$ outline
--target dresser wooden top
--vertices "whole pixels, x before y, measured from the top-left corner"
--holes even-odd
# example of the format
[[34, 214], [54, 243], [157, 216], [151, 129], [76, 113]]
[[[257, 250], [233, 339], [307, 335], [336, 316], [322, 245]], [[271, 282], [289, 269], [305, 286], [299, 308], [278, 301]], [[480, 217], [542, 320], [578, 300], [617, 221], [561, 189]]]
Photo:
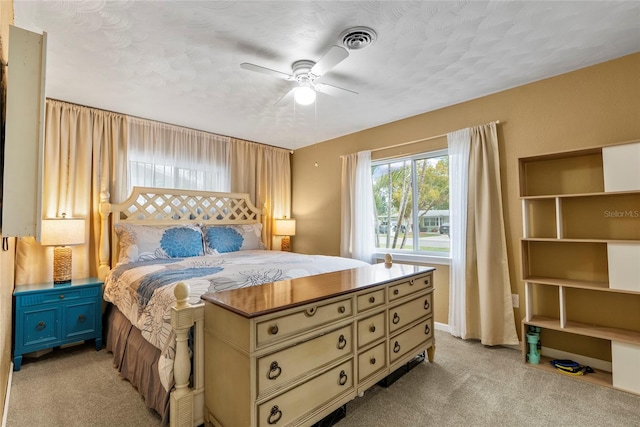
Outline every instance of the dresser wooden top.
[[225, 308], [243, 316], [250, 318], [325, 299], [361, 290], [370, 287], [377, 286], [415, 275], [433, 271], [435, 267], [429, 267], [395, 263], [388, 267], [381, 263], [368, 266], [317, 275], [286, 280], [255, 286], [207, 294], [202, 296], [202, 300]]

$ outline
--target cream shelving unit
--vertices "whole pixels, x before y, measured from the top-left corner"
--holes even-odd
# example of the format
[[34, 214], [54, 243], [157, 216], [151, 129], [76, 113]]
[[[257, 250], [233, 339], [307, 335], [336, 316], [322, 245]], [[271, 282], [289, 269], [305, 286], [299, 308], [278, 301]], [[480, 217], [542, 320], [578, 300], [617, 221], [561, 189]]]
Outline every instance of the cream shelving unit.
[[[542, 344], [559, 344], [561, 354], [568, 354], [581, 363], [604, 360], [605, 369], [596, 369], [596, 373], [576, 378], [640, 394], [640, 141], [604, 147], [521, 158], [519, 162], [523, 222], [522, 257], [522, 277], [525, 282], [526, 314], [522, 322], [523, 354], [526, 360], [527, 344], [524, 338], [529, 325], [540, 327]], [[548, 362], [554, 350], [543, 347], [543, 356], [538, 367], [555, 371]]]

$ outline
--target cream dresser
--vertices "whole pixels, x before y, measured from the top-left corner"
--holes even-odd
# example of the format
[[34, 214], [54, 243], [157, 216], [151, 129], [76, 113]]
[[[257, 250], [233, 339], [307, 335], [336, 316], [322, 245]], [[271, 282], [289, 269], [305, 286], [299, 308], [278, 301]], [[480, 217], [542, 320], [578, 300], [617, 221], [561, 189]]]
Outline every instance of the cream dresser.
[[434, 358], [433, 319], [433, 268], [398, 264], [389, 266], [377, 265], [222, 292], [203, 297], [205, 305], [205, 419], [214, 426], [235, 427], [312, 425], [420, 354], [426, 350], [430, 362]]

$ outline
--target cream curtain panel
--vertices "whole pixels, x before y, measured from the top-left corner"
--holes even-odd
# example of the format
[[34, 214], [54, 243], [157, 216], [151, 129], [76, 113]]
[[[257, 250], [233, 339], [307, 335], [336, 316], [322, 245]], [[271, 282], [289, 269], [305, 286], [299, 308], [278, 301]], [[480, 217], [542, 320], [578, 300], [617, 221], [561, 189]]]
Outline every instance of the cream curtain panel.
[[[85, 218], [85, 228], [86, 244], [72, 247], [72, 259], [73, 277], [83, 278], [97, 276], [98, 256], [98, 242], [100, 230], [100, 218], [98, 213], [100, 192], [107, 191], [116, 195], [126, 194], [126, 187], [116, 177], [114, 164], [123, 163], [126, 156], [126, 125], [124, 116], [100, 110], [88, 108], [53, 100], [47, 100], [44, 157], [43, 218], [59, 217], [64, 213], [69, 217]], [[39, 244], [31, 237], [18, 240], [16, 263], [16, 285], [51, 281], [53, 249]]]
[[369, 263], [373, 263], [373, 249], [375, 245], [373, 233], [375, 228], [373, 214], [375, 210], [371, 174], [371, 151], [362, 151], [357, 153], [349, 154], [342, 157], [341, 196], [341, 236], [340, 255], [361, 260]]
[[142, 119], [128, 117], [128, 170], [124, 176], [128, 177], [127, 187], [129, 191], [135, 186], [188, 189], [226, 192], [230, 190], [229, 173], [230, 158], [229, 137], [209, 133]]
[[231, 191], [248, 193], [256, 206], [262, 210], [263, 218], [263, 240], [269, 250], [274, 246], [272, 234], [273, 220], [286, 216], [291, 218], [291, 180], [290, 151], [283, 149], [232, 138], [230, 148]]
[[449, 324], [453, 335], [466, 339], [480, 339], [484, 345], [517, 345], [518, 340], [512, 306], [503, 212], [496, 122], [448, 134], [450, 161], [450, 178], [452, 259], [450, 285]]
[[[263, 209], [263, 239], [270, 249], [272, 219], [291, 214], [291, 175], [289, 151], [277, 148], [105, 111], [48, 99], [46, 105], [44, 163], [43, 218], [59, 217], [64, 213], [69, 217], [85, 218], [86, 244], [73, 247], [73, 278], [96, 277], [98, 272], [100, 224], [99, 205], [101, 192], [109, 192], [111, 202], [120, 202], [129, 195], [131, 185], [129, 160], [145, 164], [144, 154], [165, 162], [168, 157], [180, 170], [181, 178], [173, 182], [190, 189], [199, 187], [186, 187], [201, 178], [216, 191], [248, 192], [256, 206]], [[16, 263], [16, 285], [52, 281], [53, 249], [41, 245], [30, 237], [18, 240]]]

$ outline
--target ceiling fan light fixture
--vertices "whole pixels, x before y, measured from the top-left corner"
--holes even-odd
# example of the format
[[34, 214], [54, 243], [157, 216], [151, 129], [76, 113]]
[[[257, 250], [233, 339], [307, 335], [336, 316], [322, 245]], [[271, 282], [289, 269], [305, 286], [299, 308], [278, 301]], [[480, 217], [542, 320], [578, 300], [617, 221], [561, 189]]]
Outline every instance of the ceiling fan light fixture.
[[316, 91], [312, 87], [308, 86], [300, 86], [295, 89], [294, 96], [295, 101], [300, 105], [309, 105], [315, 102], [316, 96]]

